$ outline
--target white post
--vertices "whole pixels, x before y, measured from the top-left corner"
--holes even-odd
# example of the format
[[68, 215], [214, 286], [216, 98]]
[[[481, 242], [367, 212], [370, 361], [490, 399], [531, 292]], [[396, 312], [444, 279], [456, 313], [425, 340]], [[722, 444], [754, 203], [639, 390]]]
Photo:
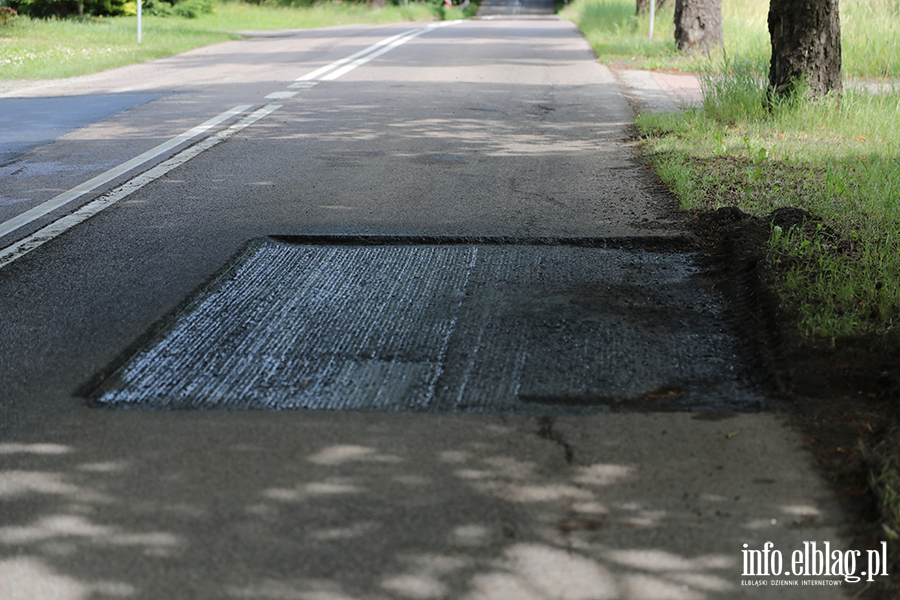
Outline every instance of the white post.
[[649, 34], [648, 36], [651, 40], [653, 37], [654, 30], [655, 10], [655, 0], [650, 0], [650, 9], [649, 13], [650, 17], [649, 30]]
[[142, 39], [142, 0], [137, 0], [137, 43], [141, 45]]

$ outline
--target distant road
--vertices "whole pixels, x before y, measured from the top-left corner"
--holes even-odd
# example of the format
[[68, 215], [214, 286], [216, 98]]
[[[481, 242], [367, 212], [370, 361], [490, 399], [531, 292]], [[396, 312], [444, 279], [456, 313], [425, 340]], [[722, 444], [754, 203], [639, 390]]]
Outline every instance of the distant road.
[[553, 0], [486, 0], [479, 5], [478, 17], [505, 16], [533, 16], [555, 14], [555, 8]]

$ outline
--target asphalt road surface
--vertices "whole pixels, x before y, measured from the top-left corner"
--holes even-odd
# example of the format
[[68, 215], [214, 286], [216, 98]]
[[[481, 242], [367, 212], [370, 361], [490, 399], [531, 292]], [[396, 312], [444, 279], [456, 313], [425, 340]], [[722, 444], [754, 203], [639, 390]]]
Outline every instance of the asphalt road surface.
[[3, 94], [27, 115], [63, 101], [85, 108], [6, 147], [0, 177], [0, 599], [329, 598], [658, 599], [847, 597], [849, 586], [749, 586], [742, 555], [770, 541], [785, 557], [811, 540], [847, 550], [835, 501], [778, 415], [754, 412], [766, 404], [726, 302], [694, 254], [666, 199], [657, 196], [627, 137], [632, 112], [614, 79], [570, 22], [533, 14], [525, 18], [275, 32], [93, 76], [19, 86]]

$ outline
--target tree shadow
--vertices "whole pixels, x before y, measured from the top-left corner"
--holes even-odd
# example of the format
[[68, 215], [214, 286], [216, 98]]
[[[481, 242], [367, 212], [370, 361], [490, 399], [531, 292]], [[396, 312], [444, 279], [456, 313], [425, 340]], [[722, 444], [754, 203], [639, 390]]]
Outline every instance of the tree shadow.
[[[7, 599], [180, 598], [313, 599], [659, 599], [694, 600], [735, 597], [740, 590], [741, 542], [757, 547], [767, 540], [792, 551], [803, 539], [834, 539], [828, 497], [805, 467], [771, 468], [792, 450], [792, 435], [763, 437], [776, 420], [735, 414], [701, 419], [687, 415], [614, 415], [556, 420], [552, 437], [530, 418], [339, 413], [121, 413], [95, 411], [79, 425], [81, 432], [60, 432], [53, 441], [0, 444], [0, 505], [5, 519], [0, 531], [0, 595]], [[820, 587], [810, 596], [807, 588], [778, 597], [828, 597]], [[572, 452], [564, 452], [558, 441], [564, 437]], [[815, 503], [796, 501], [811, 495], [820, 497]]]

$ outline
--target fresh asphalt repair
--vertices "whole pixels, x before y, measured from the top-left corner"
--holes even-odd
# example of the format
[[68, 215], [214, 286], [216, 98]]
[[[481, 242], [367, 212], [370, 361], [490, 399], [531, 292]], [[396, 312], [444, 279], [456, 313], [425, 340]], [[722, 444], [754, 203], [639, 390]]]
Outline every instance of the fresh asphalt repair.
[[207, 408], [404, 410], [434, 412], [492, 412], [540, 415], [558, 415], [653, 408], [667, 410], [758, 410], [764, 404], [739, 331], [729, 319], [728, 305], [692, 252], [678, 251], [672, 240], [546, 240], [540, 245], [515, 243], [510, 240], [386, 240], [349, 238], [342, 240], [267, 239], [252, 244], [236, 261], [142, 349], [93, 394], [95, 405], [125, 408]]

